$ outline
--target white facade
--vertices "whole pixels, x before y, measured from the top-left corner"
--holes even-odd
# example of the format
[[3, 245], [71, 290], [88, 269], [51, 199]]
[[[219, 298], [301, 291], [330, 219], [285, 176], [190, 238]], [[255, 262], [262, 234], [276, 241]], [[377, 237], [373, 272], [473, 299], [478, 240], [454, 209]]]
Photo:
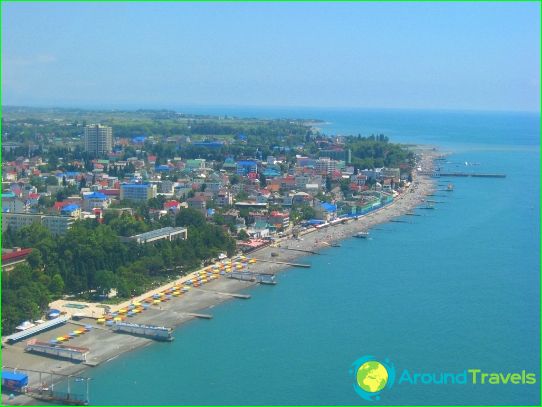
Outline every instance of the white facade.
[[99, 156], [107, 154], [112, 151], [113, 143], [112, 128], [108, 126], [103, 126], [98, 124], [94, 125], [86, 125], [84, 132], [84, 141], [85, 151]]
[[74, 222], [75, 218], [68, 216], [60, 216], [36, 214], [12, 213], [4, 213], [2, 217], [2, 230], [4, 231], [8, 229], [14, 230], [18, 230], [24, 227], [30, 226], [33, 223], [39, 223], [46, 227], [53, 235], [64, 235]]

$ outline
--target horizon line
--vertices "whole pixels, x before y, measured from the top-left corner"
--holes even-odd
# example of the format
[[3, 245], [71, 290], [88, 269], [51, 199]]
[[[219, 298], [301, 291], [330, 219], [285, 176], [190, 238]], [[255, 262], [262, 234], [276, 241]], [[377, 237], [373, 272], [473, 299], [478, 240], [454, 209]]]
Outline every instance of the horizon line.
[[179, 109], [186, 108], [191, 109], [196, 108], [223, 109], [276, 109], [293, 110], [297, 109], [316, 110], [328, 109], [339, 110], [367, 110], [412, 111], [455, 112], [472, 113], [516, 113], [541, 114], [541, 109], [535, 110], [511, 109], [492, 109], [470, 108], [417, 107], [401, 107], [337, 106], [269, 105], [248, 105], [226, 104], [180, 104], [176, 106], [161, 106], [157, 105], [152, 107], [140, 105], [120, 104], [104, 105], [102, 106], [91, 104], [85, 106], [81, 104], [66, 105], [62, 104], [56, 105], [26, 104], [2, 104], [0, 109], [9, 108], [60, 109], [77, 109], [93, 111], [133, 111], [144, 110], [155, 111], [168, 110], [177, 112]]

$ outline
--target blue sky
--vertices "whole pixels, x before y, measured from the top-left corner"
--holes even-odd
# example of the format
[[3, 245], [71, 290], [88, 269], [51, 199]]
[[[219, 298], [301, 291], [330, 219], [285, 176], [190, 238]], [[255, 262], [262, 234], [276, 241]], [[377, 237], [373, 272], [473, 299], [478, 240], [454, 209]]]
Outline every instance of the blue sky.
[[109, 107], [168, 107], [196, 105], [410, 108], [503, 110], [540, 110], [540, 6], [536, 3], [338, 3], [203, 3], [8, 3], [2, 2], [2, 105]]

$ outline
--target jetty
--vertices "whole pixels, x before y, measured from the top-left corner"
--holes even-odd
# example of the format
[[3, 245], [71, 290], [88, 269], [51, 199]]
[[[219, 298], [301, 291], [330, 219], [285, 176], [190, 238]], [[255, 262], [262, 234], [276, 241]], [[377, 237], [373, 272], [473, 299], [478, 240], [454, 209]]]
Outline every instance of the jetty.
[[278, 247], [279, 249], [295, 251], [301, 252], [318, 255], [321, 255], [321, 253], [311, 250], [298, 249], [294, 248], [284, 247]]
[[[11, 373], [18, 379], [12, 386], [5, 386], [3, 380], [2, 387], [17, 393], [23, 394], [36, 400], [44, 401], [54, 405], [89, 405], [89, 382], [92, 378], [57, 373], [50, 371], [45, 371], [23, 368], [25, 369], [2, 366], [2, 372]], [[85, 393], [72, 392], [72, 382], [85, 382]], [[63, 391], [57, 391], [54, 387], [62, 383], [66, 383], [67, 389]], [[37, 385], [30, 385], [30, 375], [33, 379], [37, 379]]]
[[507, 174], [491, 173], [479, 173], [459, 172], [436, 172], [431, 174], [432, 176], [437, 177], [470, 177], [491, 178], [505, 178]]
[[293, 266], [291, 267], [309, 268], [312, 266], [308, 264], [297, 263], [287, 262], [270, 260], [258, 258], [255, 259], [258, 261], [284, 265]]
[[247, 294], [233, 293], [216, 291], [203, 289], [201, 288], [193, 288], [193, 290], [198, 290], [202, 291], [230, 297], [234, 298], [243, 299], [249, 299], [252, 297], [251, 296]]
[[119, 333], [125, 333], [163, 341], [172, 341], [174, 338], [172, 334], [173, 331], [172, 328], [150, 325], [145, 325], [121, 322], [118, 322], [112, 326], [112, 331]]
[[397, 223], [411, 223], [405, 220], [395, 219], [391, 219], [390, 222]]
[[184, 312], [183, 314], [189, 316], [202, 319], [212, 319], [213, 317], [213, 316], [209, 314], [193, 313]]
[[228, 278], [233, 279], [244, 281], [256, 282], [261, 284], [274, 285], [276, 284], [275, 278], [275, 274], [271, 273], [262, 273], [250, 272], [232, 272], [227, 275]]

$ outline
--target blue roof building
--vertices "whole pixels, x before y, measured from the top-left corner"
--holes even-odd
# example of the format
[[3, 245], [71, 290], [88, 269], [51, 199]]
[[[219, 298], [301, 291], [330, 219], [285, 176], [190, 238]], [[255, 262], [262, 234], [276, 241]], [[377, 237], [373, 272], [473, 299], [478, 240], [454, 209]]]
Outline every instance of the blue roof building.
[[92, 192], [94, 193], [84, 195], [83, 198], [85, 200], [95, 199], [100, 200], [107, 200], [108, 198], [106, 195], [100, 192]]
[[220, 141], [205, 141], [203, 142], [196, 142], [192, 143], [193, 146], [200, 147], [208, 148], [213, 149], [218, 149], [224, 146], [224, 142]]
[[336, 212], [337, 210], [337, 206], [329, 203], [324, 202], [324, 203], [321, 204], [322, 209], [326, 212]]
[[144, 144], [145, 140], [146, 142], [146, 137], [144, 136], [135, 136], [132, 138], [132, 142], [135, 144]]
[[78, 205], [74, 204], [69, 204], [65, 206], [60, 210], [60, 214], [66, 216], [77, 216], [80, 211], [80, 207]]
[[257, 163], [254, 161], [238, 161], [237, 164], [237, 174], [240, 175], [247, 175], [250, 173], [257, 173]]

